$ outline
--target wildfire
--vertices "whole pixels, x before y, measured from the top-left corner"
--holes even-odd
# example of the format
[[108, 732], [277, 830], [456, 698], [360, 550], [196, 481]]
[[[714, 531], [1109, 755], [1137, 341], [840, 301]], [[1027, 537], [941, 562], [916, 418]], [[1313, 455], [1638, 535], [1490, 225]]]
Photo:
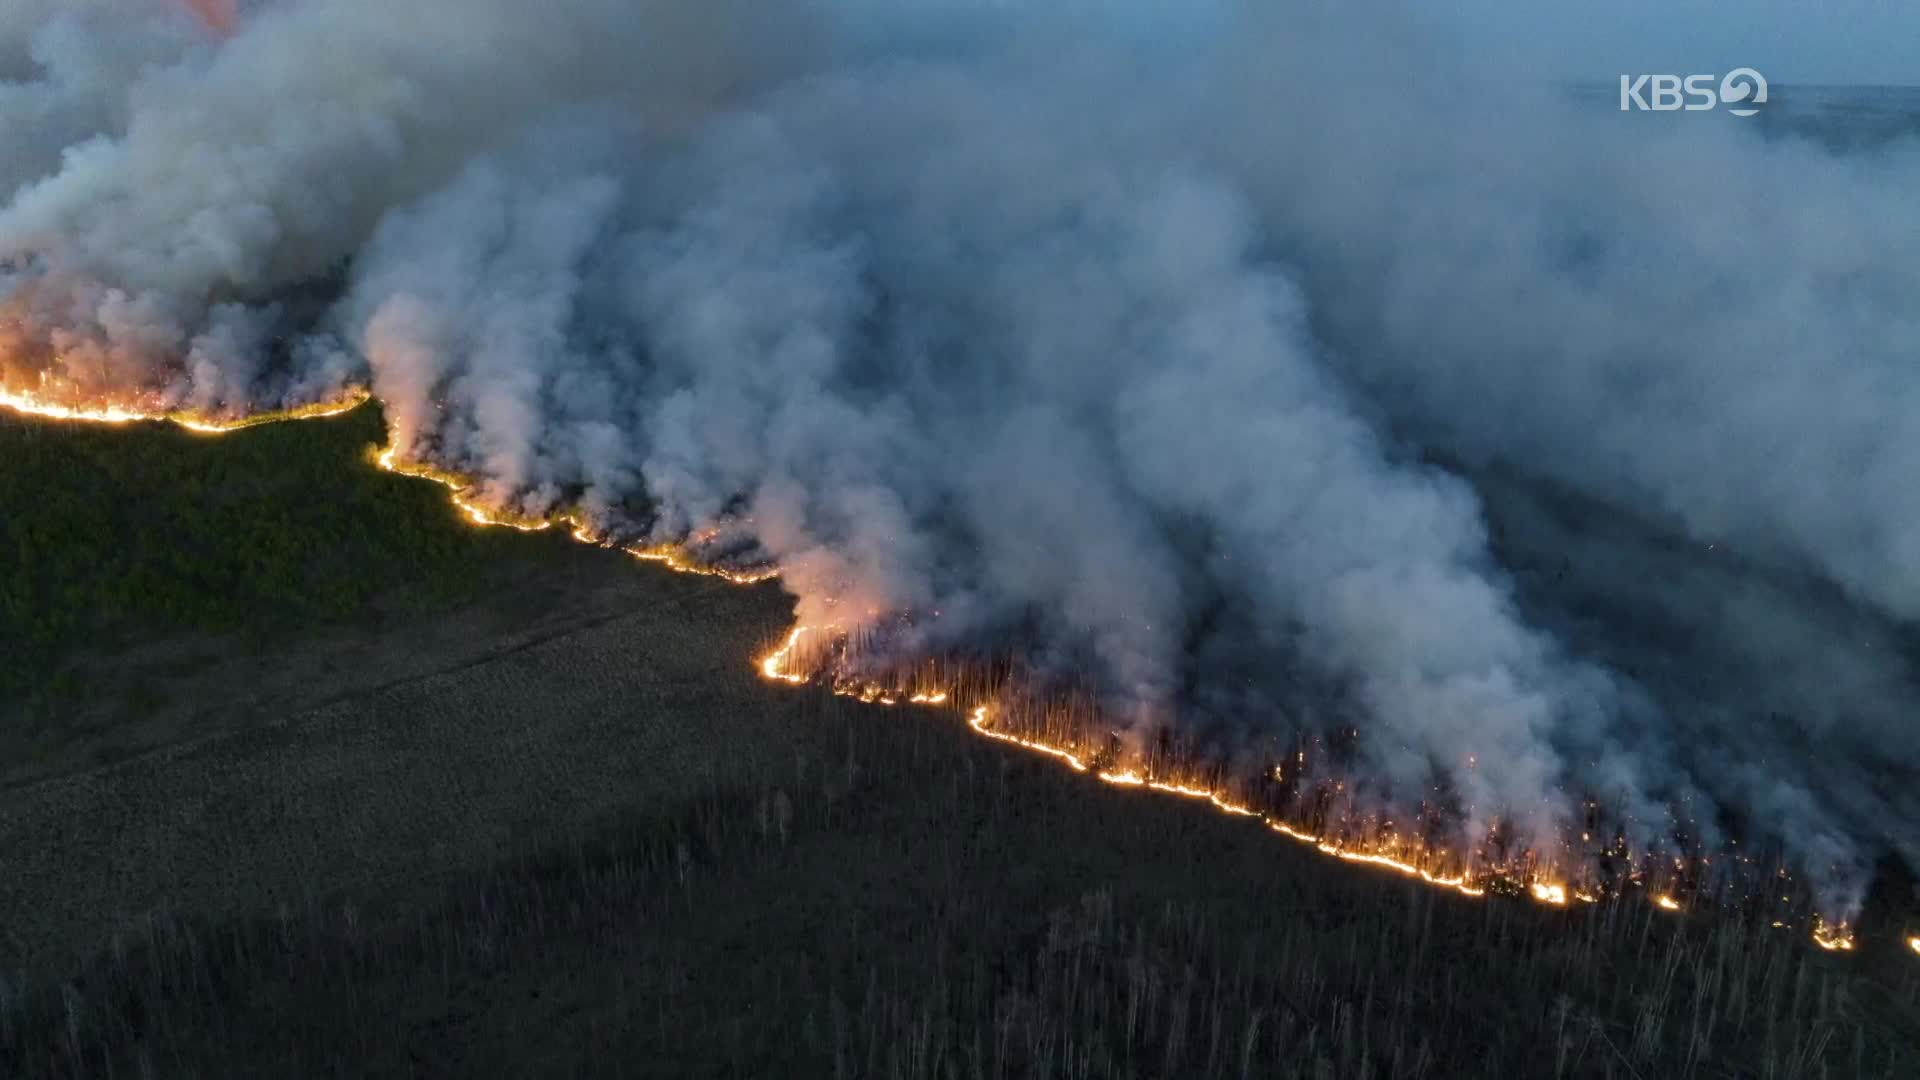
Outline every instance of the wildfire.
[[399, 461], [397, 447], [389, 446], [374, 456], [378, 468], [401, 475], [431, 481], [448, 489], [454, 506], [475, 525], [507, 527], [522, 532], [544, 532], [556, 523], [550, 519], [517, 516], [493, 511], [481, 505], [471, 497], [472, 485], [462, 476], [424, 463]]
[[1303, 832], [1284, 822], [1269, 819], [1268, 825], [1273, 830], [1303, 843], [1317, 846], [1321, 844], [1320, 838], [1309, 833]]
[[[951, 698], [946, 691], [936, 690], [907, 691], [859, 681], [845, 680], [829, 684], [829, 689], [837, 696], [855, 699], [869, 704], [931, 706], [946, 705]], [[814, 681], [805, 672], [793, 669], [793, 661], [800, 641], [808, 634], [831, 629], [800, 625], [791, 630], [780, 646], [756, 663], [764, 679], [802, 685]], [[760, 576], [738, 574], [687, 564], [687, 572], [709, 574], [740, 583], [749, 583], [771, 577], [771, 573]]]
[[[737, 585], [750, 585], [770, 580], [778, 575], [772, 570], [750, 571], [739, 571], [705, 565], [689, 561], [683, 551], [677, 548], [660, 546], [656, 547], [626, 547], [619, 549], [635, 559], [661, 564], [674, 572], [716, 577]], [[599, 543], [584, 528], [574, 530], [574, 538], [583, 542]], [[795, 638], [807, 628], [796, 627]], [[805, 682], [801, 679], [785, 681]]]
[[275, 422], [333, 417], [352, 411], [365, 403], [370, 395], [363, 391], [356, 391], [339, 400], [305, 405], [233, 419], [214, 417], [186, 411], [146, 411], [115, 404], [68, 406], [0, 388], [0, 408], [22, 415], [64, 422], [111, 425], [115, 426], [145, 422], [167, 423], [199, 434], [223, 434]]
[[1832, 928], [1827, 927], [1823, 920], [1817, 917], [1813, 920], [1812, 937], [1815, 943], [1821, 948], [1828, 951], [1852, 951], [1855, 947], [1855, 941], [1850, 928], [1844, 923]]
[[1388, 868], [1409, 877], [1415, 877], [1437, 887], [1452, 889], [1464, 895], [1477, 898], [1485, 895], [1485, 889], [1473, 885], [1464, 875], [1450, 876], [1437, 875], [1425, 869], [1404, 861], [1384, 855], [1366, 853], [1344, 849], [1332, 844], [1320, 843], [1317, 850], [1343, 860]]
[[994, 731], [990, 726], [988, 706], [982, 705], [973, 709], [968, 717], [969, 727], [982, 736], [1062, 760], [1077, 772], [1089, 772], [1089, 766], [1076, 755], [1069, 751], [1007, 733]]
[[1118, 786], [1144, 787], [1150, 790], [1186, 798], [1208, 801], [1217, 809], [1233, 815], [1259, 817], [1259, 812], [1224, 797], [1218, 792], [1202, 788], [1149, 780], [1138, 772], [1130, 771], [1106, 771], [1096, 774], [1101, 781]]
[[[1133, 787], [1205, 802], [1230, 815], [1260, 819], [1273, 830], [1315, 847], [1320, 853], [1349, 861], [1388, 869], [1476, 899], [1487, 892], [1463, 874], [1445, 875], [1383, 853], [1350, 849], [1299, 830], [1214, 789], [1153, 779], [1135, 769], [1094, 771], [1086, 759], [1072, 749], [993, 728], [991, 708], [983, 703], [968, 711], [968, 727], [978, 735], [1061, 761], [1078, 773], [1093, 773], [1101, 782], [1120, 787]], [[790, 667], [801, 639], [817, 628], [802, 626], [794, 628], [780, 646], [759, 660], [758, 667], [764, 678], [796, 685], [810, 681], [806, 675]], [[901, 698], [877, 688], [835, 686], [833, 692], [871, 702], [939, 705], [949, 700], [946, 692]], [[1558, 895], [1557, 903], [1565, 904], [1564, 885], [1535, 885], [1535, 896]]]
[[161, 417], [130, 411], [114, 406], [94, 408], [75, 408], [39, 402], [27, 397], [0, 389], [0, 406], [21, 414], [57, 420], [111, 424], [115, 425], [148, 420], [157, 420]]
[[[400, 475], [428, 480], [448, 489], [451, 502], [471, 523], [481, 526], [510, 528], [525, 533], [545, 532], [557, 526], [571, 526], [570, 535], [577, 542], [614, 548], [635, 559], [660, 564], [675, 572], [715, 577], [740, 585], [751, 585], [776, 577], [772, 570], [742, 571], [702, 564], [689, 559], [684, 549], [668, 546], [632, 546], [610, 545], [588, 525], [567, 514], [538, 517], [487, 508], [475, 498], [471, 481], [460, 474], [425, 463], [399, 461], [396, 447], [389, 446], [376, 454], [375, 463], [380, 469]], [[782, 650], [784, 656], [807, 628], [797, 627]], [[808, 681], [802, 677], [782, 680], [797, 683]]]
[[[980, 736], [1059, 760], [1078, 773], [1092, 773], [1100, 782], [1119, 787], [1137, 788], [1208, 803], [1226, 814], [1260, 819], [1274, 831], [1312, 846], [1320, 853], [1355, 863], [1384, 868], [1472, 898], [1483, 897], [1487, 890], [1465, 874], [1442, 874], [1382, 850], [1357, 850], [1299, 830], [1289, 823], [1267, 815], [1217, 789], [1153, 778], [1136, 769], [1094, 770], [1087, 759], [1073, 749], [994, 728], [990, 705], [974, 705], [967, 715], [969, 728]], [[794, 686], [811, 682], [809, 674], [793, 666], [801, 643], [806, 636], [827, 629], [802, 625], [792, 629], [780, 645], [756, 662], [762, 677]], [[948, 693], [915, 694], [907, 698], [873, 685], [840, 684], [830, 687], [835, 694], [883, 704], [943, 705], [950, 699]], [[1532, 894], [1544, 903], [1566, 904], [1566, 886], [1542, 882], [1532, 885]]]
[[1907, 939], [1907, 943], [1911, 950], [1920, 955], [1920, 936], [1911, 936]]
[[[1091, 773], [1105, 785], [1146, 790], [1207, 803], [1227, 815], [1260, 819], [1272, 831], [1347, 862], [1377, 867], [1473, 898], [1485, 897], [1487, 886], [1468, 872], [1442, 873], [1420, 863], [1432, 858], [1419, 844], [1409, 851], [1389, 835], [1355, 847], [1333, 838], [1316, 835], [1246, 804], [1221, 789], [1152, 776], [1137, 768], [1095, 769], [1077, 749], [995, 728], [990, 706], [978, 703], [965, 712], [969, 729], [983, 737], [1057, 760], [1079, 773]], [[625, 546], [607, 541], [590, 526], [567, 513], [538, 517], [487, 508], [477, 500], [471, 479], [428, 463], [400, 461], [397, 447], [389, 446], [375, 454], [372, 461], [384, 471], [433, 482], [447, 489], [456, 508], [471, 524], [536, 533], [567, 525], [575, 541], [607, 547], [676, 572], [709, 576], [745, 586], [777, 577], [777, 570], [735, 570], [698, 563], [684, 548], [669, 546]], [[371, 395], [358, 390], [338, 400], [231, 419], [180, 411], [147, 411], [118, 404], [63, 405], [0, 388], [0, 409], [56, 421], [117, 425], [158, 421], [203, 434], [222, 434], [277, 421], [313, 419], [342, 415], [364, 404]], [[762, 678], [795, 686], [813, 683], [817, 674], [799, 661], [800, 645], [810, 635], [834, 636], [836, 628], [795, 625], [777, 647], [755, 662]], [[910, 691], [854, 680], [835, 680], [826, 684], [832, 693], [874, 704], [940, 707], [953, 704], [949, 690], [922, 688]], [[1564, 908], [1570, 898], [1589, 904], [1597, 902], [1595, 894], [1543, 877], [1524, 882], [1527, 894], [1538, 903]], [[1845, 923], [1830, 929], [1816, 918], [1812, 937], [1826, 951], [1852, 951], [1855, 937]], [[1682, 911], [1680, 902], [1665, 892], [1651, 896], [1654, 904], [1665, 911]], [[1920, 955], [1920, 934], [1906, 938], [1909, 948]]]
[[760, 661], [760, 672], [767, 679], [787, 682], [796, 685], [804, 684], [807, 680], [803, 675], [787, 671], [786, 665], [800, 639], [809, 629], [804, 626], [796, 626], [790, 633], [782, 645]]

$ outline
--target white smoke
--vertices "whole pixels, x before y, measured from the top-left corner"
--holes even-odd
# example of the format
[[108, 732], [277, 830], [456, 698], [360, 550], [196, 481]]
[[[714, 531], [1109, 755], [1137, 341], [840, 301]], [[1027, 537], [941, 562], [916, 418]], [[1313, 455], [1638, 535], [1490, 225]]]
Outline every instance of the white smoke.
[[[1037, 20], [998, 8], [725, 3], [292, 0], [258, 9], [217, 48], [177, 18], [0, 20], [0, 114], [30, 127], [0, 220], [0, 380], [145, 396], [220, 412], [313, 399], [365, 382], [383, 402], [398, 452], [474, 476], [481, 501], [526, 515], [574, 512], [609, 533], [748, 549], [778, 566], [805, 622], [880, 629], [903, 655], [1017, 642], [1037, 669], [1078, 668], [1138, 738], [1165, 722], [1243, 763], [1352, 712], [1372, 790], [1399, 807], [1447, 792], [1476, 830], [1498, 820], [1549, 846], [1591, 791], [1632, 821], [1637, 845], [1678, 826], [1709, 845], [1727, 824], [1783, 844], [1844, 908], [1881, 850], [1913, 855], [1913, 733], [1897, 703], [1912, 681], [1896, 647], [1864, 660], [1847, 640], [1917, 614], [1920, 548], [1900, 483], [1920, 462], [1906, 359], [1920, 346], [1914, 146], [1849, 157], [1691, 116], [1638, 125], [1454, 65], [1398, 6], [1056, 10]], [[1532, 505], [1546, 483], [1649, 523], [1648, 533], [1594, 539]], [[1700, 676], [1659, 669], [1635, 635], [1656, 622], [1702, 638]], [[1741, 561], [1703, 571], [1678, 535], [1735, 546]], [[1575, 579], [1527, 570], [1545, 551], [1579, 555]], [[1481, 490], [1492, 490], [1503, 543], [1491, 542]], [[1865, 608], [1815, 596], [1823, 579]], [[1619, 609], [1593, 619], [1584, 587]]]
[[[506, 0], [432, 0], [395, 6], [373, 0], [332, 0], [326, 3], [283, 3], [261, 10], [216, 52], [190, 48], [178, 62], [143, 70], [124, 87], [90, 75], [111, 57], [43, 65], [16, 90], [28, 102], [78, 93], [98, 109], [123, 92], [125, 114], [106, 136], [68, 144], [56, 173], [18, 186], [0, 217], [0, 262], [31, 260], [30, 280], [14, 287], [25, 344], [60, 352], [64, 378], [87, 392], [126, 384], [130, 367], [162, 368], [186, 349], [218, 346], [200, 332], [223, 321], [227, 301], [267, 301], [280, 289], [325, 274], [353, 254], [390, 207], [433, 188], [473, 155], [560, 102], [590, 98], [685, 114], [749, 87], [756, 72], [781, 70], [787, 47], [805, 47], [804, 22], [773, 2], [673, 0], [652, 4], [644, 20], [618, 0], [583, 0], [543, 7]], [[281, 391], [250, 378], [191, 384], [172, 371], [141, 389], [206, 408], [239, 407]], [[58, 58], [61, 29], [118, 50], [131, 47], [104, 14], [86, 22], [57, 21], [35, 39]], [[122, 315], [134, 310], [144, 329], [131, 334]]]

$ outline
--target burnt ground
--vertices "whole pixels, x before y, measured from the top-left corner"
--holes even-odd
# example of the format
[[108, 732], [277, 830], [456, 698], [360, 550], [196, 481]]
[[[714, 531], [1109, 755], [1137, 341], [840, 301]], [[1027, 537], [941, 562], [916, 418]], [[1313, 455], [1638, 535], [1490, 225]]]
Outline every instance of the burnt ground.
[[1564, 913], [1498, 897], [1478, 902], [1328, 859], [1205, 806], [1112, 789], [967, 732], [955, 714], [871, 707], [757, 681], [747, 662], [782, 632], [788, 608], [775, 587], [735, 588], [545, 538], [498, 537], [513, 557], [474, 570], [487, 586], [425, 604], [369, 603], [268, 631], [185, 625], [115, 636], [0, 713], [0, 1076], [1317, 1076], [1906, 1077], [1920, 1073], [1920, 959], [1886, 939], [1831, 956], [1791, 934], [1626, 903]]

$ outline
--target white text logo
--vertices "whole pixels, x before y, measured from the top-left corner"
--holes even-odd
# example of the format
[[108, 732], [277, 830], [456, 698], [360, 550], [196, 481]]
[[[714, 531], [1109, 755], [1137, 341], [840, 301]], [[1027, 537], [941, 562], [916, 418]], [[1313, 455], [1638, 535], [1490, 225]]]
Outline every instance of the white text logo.
[[1705, 111], [1724, 106], [1734, 116], [1751, 117], [1768, 101], [1768, 81], [1753, 68], [1738, 68], [1723, 76], [1703, 75], [1644, 74], [1636, 76], [1620, 75], [1620, 111]]

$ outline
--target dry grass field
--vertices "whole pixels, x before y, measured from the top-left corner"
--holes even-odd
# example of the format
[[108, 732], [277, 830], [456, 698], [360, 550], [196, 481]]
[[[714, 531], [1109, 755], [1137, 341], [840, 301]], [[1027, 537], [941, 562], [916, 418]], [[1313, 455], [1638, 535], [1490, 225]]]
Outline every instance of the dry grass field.
[[317, 891], [414, 883], [486, 864], [501, 852], [621, 810], [663, 811], [717, 783], [748, 779], [789, 756], [785, 738], [741, 658], [779, 627], [780, 601], [671, 575], [639, 589], [643, 574], [613, 565], [597, 591], [565, 590], [552, 599], [570, 606], [519, 630], [503, 630], [481, 612], [457, 611], [430, 626], [381, 632], [382, 652], [294, 691], [296, 705], [219, 709], [204, 723], [177, 722], [174, 730], [212, 732], [104, 765], [5, 787], [0, 796], [0, 909], [6, 913], [0, 955], [18, 962], [67, 942], [104, 940], [125, 914], [167, 909], [205, 914], [270, 911]]

